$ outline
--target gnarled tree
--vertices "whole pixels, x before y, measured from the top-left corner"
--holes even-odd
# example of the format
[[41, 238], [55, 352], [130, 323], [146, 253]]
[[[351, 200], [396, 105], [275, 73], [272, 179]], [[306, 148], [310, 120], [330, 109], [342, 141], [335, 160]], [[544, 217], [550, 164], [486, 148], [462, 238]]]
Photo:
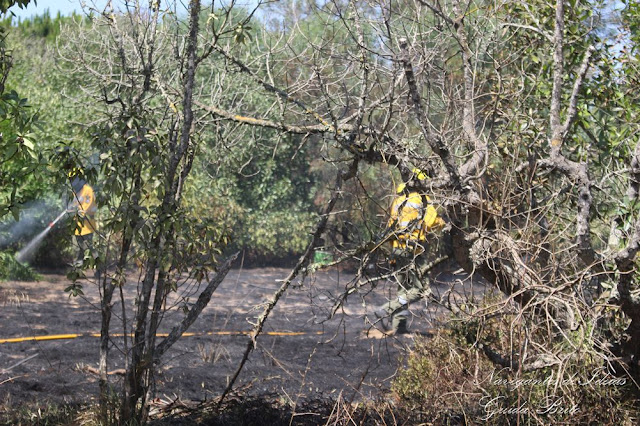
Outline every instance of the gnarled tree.
[[[517, 355], [504, 357], [485, 347], [485, 353], [502, 365], [514, 367], [559, 368], [587, 352], [605, 364], [617, 361], [619, 375], [628, 367], [635, 369], [640, 339], [634, 267], [640, 233], [633, 204], [636, 198], [638, 151], [632, 139], [606, 140], [612, 128], [598, 120], [609, 93], [603, 82], [613, 78], [615, 58], [609, 52], [602, 3], [583, 5], [563, 2], [414, 1], [410, 2], [331, 2], [301, 10], [292, 2], [281, 18], [274, 18], [261, 46], [262, 56], [245, 58], [231, 47], [215, 47], [233, 70], [248, 77], [274, 98], [273, 104], [250, 115], [203, 100], [201, 108], [220, 120], [305, 135], [307, 143], [319, 144], [328, 162], [350, 164], [361, 173], [366, 164], [378, 166], [378, 187], [370, 190], [390, 189], [395, 169], [405, 178], [413, 167], [423, 168], [431, 175], [422, 188], [441, 206], [451, 224], [452, 256], [470, 274], [479, 274], [519, 308], [519, 318], [526, 318], [526, 328], [541, 339], [534, 347], [524, 346]], [[383, 221], [377, 220], [360, 235], [361, 241], [351, 247], [335, 247], [342, 255], [339, 260], [358, 258], [364, 265], [380, 245]], [[628, 232], [615, 248], [607, 243], [610, 229], [616, 230], [615, 198], [621, 199], [626, 179]], [[611, 332], [612, 319], [603, 307], [615, 307], [628, 322], [623, 334]], [[363, 266], [346, 293], [352, 293], [372, 281]], [[558, 355], [552, 348], [555, 341], [565, 341], [572, 350]], [[614, 144], [624, 148], [628, 154], [612, 156]], [[351, 209], [377, 203], [374, 196]], [[579, 346], [574, 345], [575, 333], [582, 335]], [[383, 213], [380, 203], [373, 208]]]

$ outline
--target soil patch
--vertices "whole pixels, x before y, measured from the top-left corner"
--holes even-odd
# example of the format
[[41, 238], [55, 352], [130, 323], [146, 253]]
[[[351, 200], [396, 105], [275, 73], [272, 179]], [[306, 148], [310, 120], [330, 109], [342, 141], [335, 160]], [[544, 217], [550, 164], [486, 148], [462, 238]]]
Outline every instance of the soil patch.
[[[290, 289], [275, 308], [237, 384], [248, 395], [278, 394], [293, 401], [303, 398], [334, 399], [339, 396], [348, 400], [373, 399], [386, 395], [397, 370], [413, 342], [414, 335], [390, 337], [374, 332], [372, 311], [396, 293], [390, 282], [381, 282], [373, 289], [365, 287], [351, 296], [332, 319], [328, 317], [335, 300], [353, 280], [353, 276], [334, 270], [318, 272]], [[88, 403], [97, 396], [98, 338], [91, 333], [99, 333], [100, 322], [98, 286], [90, 279], [84, 282], [84, 297], [70, 297], [63, 291], [70, 283], [63, 274], [43, 274], [40, 282], [0, 282], [0, 308], [2, 312], [0, 339], [40, 336], [76, 335], [47, 340], [0, 344], [0, 399], [6, 406], [45, 402]], [[192, 335], [183, 338], [165, 355], [156, 379], [156, 393], [161, 398], [191, 400], [210, 399], [220, 394], [239, 363], [248, 338], [243, 332], [251, 330], [252, 324], [289, 270], [276, 268], [232, 270], [213, 296], [209, 305], [189, 331]], [[166, 332], [183, 318], [182, 305], [197, 298], [197, 285], [185, 287], [168, 302], [169, 311], [163, 319], [161, 331]], [[411, 307], [411, 330], [424, 334], [436, 325], [439, 308], [434, 304], [417, 303]], [[433, 289], [436, 296], [452, 288], [455, 294], [478, 290], [468, 277], [442, 271], [434, 279]], [[112, 383], [117, 387], [121, 379], [123, 338], [114, 336], [111, 354]], [[122, 311], [117, 300], [111, 332], [122, 335]], [[135, 284], [127, 284], [122, 291], [135, 293]], [[132, 315], [132, 306], [126, 306], [128, 318]]]

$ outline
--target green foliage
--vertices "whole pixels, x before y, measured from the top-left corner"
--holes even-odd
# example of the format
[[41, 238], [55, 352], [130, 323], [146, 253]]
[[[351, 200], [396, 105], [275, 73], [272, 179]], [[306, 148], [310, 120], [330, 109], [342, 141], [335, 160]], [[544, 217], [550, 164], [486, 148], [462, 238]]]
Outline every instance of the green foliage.
[[295, 139], [281, 140], [274, 152], [267, 139], [257, 143], [252, 153], [251, 161], [246, 167], [231, 174], [233, 181], [233, 197], [240, 210], [238, 221], [240, 229], [249, 230], [238, 236], [238, 244], [242, 247], [263, 255], [275, 255], [279, 257], [300, 253], [308, 242], [308, 237], [314, 218], [312, 200], [313, 176], [309, 170], [304, 146], [297, 154], [297, 158], [293, 158], [298, 146]]
[[[202, 138], [206, 143], [200, 152], [201, 160], [194, 163], [193, 184], [199, 188], [211, 188], [204, 191], [211, 196], [208, 202], [216, 207], [216, 219], [233, 231], [230, 236], [233, 247], [246, 250], [253, 256], [264, 260], [271, 257], [284, 258], [301, 252], [308, 242], [310, 229], [316, 218], [316, 208], [313, 201], [318, 183], [318, 174], [311, 169], [311, 159], [318, 155], [315, 144], [307, 137], [283, 135], [272, 129], [240, 129], [233, 123], [218, 122], [205, 131]], [[254, 82], [242, 74], [237, 74], [220, 95], [219, 107], [251, 117], [271, 118], [273, 95], [258, 90], [246, 91]], [[225, 63], [221, 60], [214, 60], [202, 66], [201, 72], [203, 76], [212, 73], [224, 73]], [[241, 48], [248, 55], [256, 47], [252, 44]], [[190, 193], [185, 195], [194, 202], [192, 196], [201, 194]]]
[[[509, 2], [504, 11], [504, 21], [509, 25], [502, 31], [508, 48], [496, 53], [505, 59], [511, 58], [514, 62], [504, 75], [505, 79], [498, 88], [506, 94], [522, 89], [532, 93], [521, 103], [514, 103], [515, 97], [505, 96], [497, 100], [497, 105], [504, 114], [504, 119], [510, 123], [502, 131], [501, 146], [503, 155], [511, 156], [520, 155], [525, 158], [533, 152], [541, 154], [547, 147], [545, 138], [548, 134], [550, 98], [553, 85], [553, 50], [549, 38], [554, 34], [555, 2], [537, 0], [533, 2]], [[571, 93], [572, 85], [588, 46], [598, 46], [598, 53], [592, 62], [593, 78], [586, 79], [580, 103], [584, 110], [575, 123], [578, 129], [590, 128], [597, 124], [592, 114], [611, 96], [604, 63], [600, 59], [608, 57], [606, 41], [600, 35], [601, 23], [594, 17], [603, 6], [603, 1], [584, 4], [572, 2], [575, 6], [566, 7], [564, 63], [567, 73], [565, 87], [562, 98], [566, 105]], [[589, 137], [580, 130], [572, 132], [568, 151], [573, 151], [580, 160], [591, 153], [584, 150]], [[539, 31], [524, 31], [518, 25], [524, 25], [541, 29]]]
[[37, 0], [0, 0], [0, 10], [4, 15], [12, 6], [17, 5], [22, 9], [24, 8], [32, 1], [37, 4]]
[[58, 12], [56, 16], [52, 18], [48, 9], [41, 15], [37, 15], [30, 18], [31, 19], [20, 20], [16, 26], [16, 29], [21, 33], [23, 37], [28, 37], [36, 39], [43, 39], [49, 42], [54, 42], [60, 33], [62, 24], [70, 21], [79, 19], [80, 17], [74, 14], [69, 17], [64, 17]]
[[[18, 217], [20, 210], [33, 205], [33, 200], [43, 200], [51, 211], [59, 211], [63, 208], [61, 200], [68, 191], [69, 177], [78, 174], [94, 183], [96, 176], [95, 161], [91, 161], [87, 135], [78, 124], [87, 120], [86, 110], [69, 101], [69, 97], [76, 96], [78, 85], [59, 69], [57, 56], [53, 50], [61, 28], [72, 23], [82, 25], [82, 21], [78, 16], [53, 18], [46, 12], [42, 15], [15, 23], [10, 18], [3, 23], [8, 27], [5, 42], [11, 49], [7, 54], [10, 60], [11, 70], [6, 79], [7, 88], [0, 101], [6, 107], [0, 108], [2, 115], [3, 135], [8, 136], [1, 141], [7, 154], [15, 153], [10, 161], [6, 160], [0, 172], [0, 208], [4, 207]], [[32, 261], [33, 265], [57, 268], [67, 264], [71, 256], [71, 235], [74, 231], [61, 222], [47, 237]], [[42, 213], [31, 226], [31, 231], [14, 240], [13, 246], [17, 249], [36, 233], [45, 228], [51, 218]]]
[[37, 119], [37, 115], [31, 115], [26, 99], [20, 97], [15, 91], [0, 94], [0, 163], [2, 167], [0, 174], [0, 218], [11, 212], [15, 218], [19, 213], [19, 206], [25, 200], [19, 192], [24, 178], [31, 175], [40, 165], [40, 158], [35, 149], [34, 136], [31, 132], [31, 127]]
[[69, 293], [69, 297], [75, 297], [84, 295], [83, 286], [76, 281], [81, 278], [87, 278], [79, 272], [75, 271], [71, 271], [68, 275], [68, 277], [72, 282], [72, 284], [66, 287], [64, 290], [67, 293]]
[[[486, 120], [493, 123], [485, 127], [491, 159], [485, 179], [496, 183], [487, 186], [489, 196], [496, 211], [501, 211], [505, 224], [518, 228], [532, 219], [530, 207], [552, 197], [556, 200], [537, 220], [543, 217], [552, 233], [573, 230], [578, 198], [577, 192], [564, 190], [566, 183], [552, 175], [546, 176], [524, 165], [549, 156], [551, 95], [553, 87], [553, 38], [555, 26], [555, 1], [537, 0], [532, 2], [510, 2], [496, 12], [503, 25], [499, 28], [500, 40], [492, 54], [502, 66], [499, 71], [493, 70], [493, 60], [487, 62], [486, 78], [478, 78], [498, 96], [478, 97], [478, 107], [484, 108]], [[637, 139], [638, 125], [638, 103], [633, 76], [637, 71], [632, 59], [625, 59], [627, 52], [621, 52], [624, 38], [617, 14], [609, 10], [610, 2], [568, 2], [566, 7], [563, 56], [565, 72], [560, 102], [561, 122], [565, 116], [579, 70], [589, 48], [595, 48], [582, 88], [577, 95], [577, 115], [562, 147], [564, 156], [576, 162], [588, 164], [589, 176], [594, 184], [592, 190], [594, 212], [590, 218], [595, 250], [601, 251], [606, 248], [606, 235], [619, 212], [628, 183], [625, 171]], [[530, 226], [525, 237], [520, 233], [517, 238], [537, 244], [548, 236], [545, 231], [539, 233]], [[506, 187], [536, 188], [530, 196], [514, 191], [493, 190]], [[562, 239], [551, 238], [553, 253], [562, 253], [566, 246]], [[625, 228], [632, 226], [628, 219], [634, 215], [626, 215]], [[516, 174], [512, 169], [518, 164], [522, 166]], [[601, 190], [600, 182], [606, 182], [606, 190]], [[633, 206], [623, 206], [628, 211]]]
[[[30, 113], [27, 99], [21, 97], [13, 90], [6, 90], [5, 84], [13, 63], [12, 51], [7, 47], [7, 36], [5, 27], [0, 27], [0, 181], [0, 219], [9, 213], [17, 218], [19, 210], [19, 205], [22, 201], [19, 191], [22, 179], [32, 173], [39, 162], [31, 132], [32, 126], [38, 117]], [[2, 7], [8, 7], [5, 3]]]
[[[47, 15], [20, 22], [21, 29], [10, 27], [12, 23], [10, 19], [3, 22], [0, 45], [0, 65], [2, 65], [2, 76], [0, 88], [0, 130], [3, 134], [0, 143], [0, 218], [11, 212], [17, 218], [22, 204], [51, 192], [52, 188], [64, 179], [53, 177], [60, 171], [49, 155], [57, 136], [55, 130], [64, 126], [69, 117], [57, 115], [62, 111], [67, 111], [59, 100], [61, 91], [59, 87], [51, 87], [58, 79], [54, 78], [55, 68], [41, 41], [47, 36], [51, 42], [56, 33], [51, 28], [60, 28], [61, 17], [51, 20]], [[47, 111], [43, 118], [39, 111]], [[30, 32], [25, 29], [32, 24]], [[35, 28], [43, 29], [40, 33]]]
[[[16, 214], [21, 204], [45, 196], [68, 182], [62, 166], [57, 162], [56, 147], [60, 141], [77, 140], [76, 145], [86, 153], [86, 136], [75, 123], [85, 120], [85, 111], [76, 107], [62, 95], [74, 96], [78, 84], [70, 84], [69, 79], [59, 71], [53, 49], [55, 40], [62, 25], [76, 21], [77, 17], [57, 17], [52, 19], [47, 11], [44, 15], [21, 21], [14, 27], [11, 20], [4, 23], [7, 27], [3, 40], [6, 46], [4, 63], [10, 65], [10, 73], [6, 71], [6, 87], [0, 100], [0, 116], [3, 128], [2, 150], [0, 154], [0, 161], [5, 160], [0, 175], [0, 193], [7, 201], [0, 204]], [[10, 189], [16, 189], [16, 195], [11, 198]]]
[[[248, 166], [241, 170], [231, 168], [218, 171], [215, 179], [211, 179], [209, 174], [198, 172], [194, 173], [193, 188], [186, 193], [187, 204], [198, 210], [198, 216], [214, 219], [229, 231], [231, 240], [235, 247], [246, 249], [254, 255], [262, 258], [275, 256], [281, 258], [300, 253], [308, 242], [308, 236], [315, 219], [314, 208], [311, 197], [313, 184], [311, 172], [306, 169], [304, 155], [293, 163], [268, 159], [274, 152], [265, 146], [258, 145]], [[291, 147], [284, 144], [278, 148], [277, 157], [284, 158], [292, 154]]]
[[632, 45], [627, 47], [637, 54], [640, 52], [640, 3], [636, 0], [624, 0], [621, 2], [624, 6], [622, 16], [627, 27], [628, 31], [627, 35], [632, 43]]
[[2, 251], [0, 254], [0, 281], [4, 280], [21, 281], [38, 281], [41, 277], [29, 266], [18, 262], [15, 258], [13, 252]]
[[300, 253], [304, 250], [309, 241], [311, 228], [315, 215], [309, 213], [305, 214], [298, 212], [285, 210], [276, 212], [262, 211], [250, 214], [245, 218], [247, 229], [251, 229], [243, 240], [246, 247], [259, 254], [281, 258]]
[[[311, 160], [319, 155], [317, 145], [296, 137], [281, 137], [273, 129], [244, 134], [238, 148], [232, 155], [219, 149], [231, 137], [235, 137], [238, 130], [220, 123], [218, 128], [206, 128], [201, 139], [210, 141], [210, 147], [198, 152], [204, 160], [195, 160], [192, 178], [185, 185], [185, 206], [199, 206], [193, 210], [194, 216], [211, 228], [217, 222], [222, 228], [209, 234], [209, 240], [220, 241], [222, 229], [236, 247], [247, 249], [259, 257], [286, 256], [299, 253], [308, 242], [308, 232], [315, 219], [318, 173], [311, 168]], [[39, 156], [50, 165], [43, 173], [32, 173], [22, 179], [21, 185], [25, 200], [42, 196], [53, 185], [57, 187], [66, 181], [66, 172], [88, 166], [88, 157], [97, 152], [100, 156], [105, 180], [92, 173], [89, 181], [99, 181], [104, 188], [100, 196], [121, 192], [131, 181], [131, 176], [114, 179], [113, 171], [132, 161], [155, 165], [150, 170], [156, 170], [145, 188], [146, 209], [161, 198], [159, 151], [155, 148], [163, 144], [143, 144], [140, 158], [136, 147], [120, 151], [111, 150], [121, 136], [112, 130], [84, 131], [73, 123], [92, 122], [90, 109], [80, 107], [69, 99], [78, 94], [76, 90], [87, 81], [77, 74], [61, 68], [50, 47], [61, 27], [76, 22], [73, 17], [52, 17], [46, 14], [21, 22], [12, 29], [15, 63], [9, 83], [21, 93], [25, 93], [36, 110], [47, 112], [39, 116], [40, 126], [35, 131]], [[224, 23], [223, 14], [202, 18], [216, 34], [233, 38], [249, 36], [254, 30], [253, 24], [246, 20], [246, 13], [239, 12]], [[271, 95], [258, 91], [251, 91], [242, 98], [242, 113], [259, 115], [271, 105]], [[233, 111], [239, 103], [236, 97], [251, 81], [240, 74], [233, 78], [238, 90], [227, 88], [219, 104]], [[202, 63], [199, 75], [203, 79], [224, 69], [223, 60]], [[83, 26], [68, 25], [69, 32], [62, 36], [61, 43], [68, 37], [77, 37]], [[249, 54], [255, 47], [254, 43], [243, 44], [236, 40], [240, 48]], [[154, 107], [165, 105], [164, 99], [158, 96], [149, 102]], [[222, 158], [222, 164], [208, 165], [209, 158]], [[245, 226], [257, 233], [232, 233]], [[109, 205], [109, 200], [100, 200], [100, 205]], [[154, 129], [154, 123], [147, 123], [145, 128]], [[151, 186], [156, 193], [147, 198]], [[96, 141], [90, 142], [90, 135], [96, 135]], [[315, 23], [318, 30], [325, 27], [319, 23]], [[113, 230], [124, 227], [124, 221]], [[149, 228], [139, 230], [148, 234]], [[144, 126], [143, 122], [131, 127]], [[89, 174], [96, 171], [82, 170]]]

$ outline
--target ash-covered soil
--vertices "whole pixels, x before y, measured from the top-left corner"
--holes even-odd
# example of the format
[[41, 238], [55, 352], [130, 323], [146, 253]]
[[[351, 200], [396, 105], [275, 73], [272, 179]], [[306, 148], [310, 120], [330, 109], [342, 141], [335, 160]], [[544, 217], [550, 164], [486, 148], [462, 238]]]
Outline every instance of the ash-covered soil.
[[[373, 290], [369, 284], [349, 297], [333, 318], [327, 318], [336, 298], [352, 283], [353, 275], [334, 270], [319, 272], [290, 288], [270, 315], [265, 328], [236, 385], [248, 394], [276, 393], [295, 401], [300, 398], [343, 397], [349, 399], [377, 398], [385, 396], [396, 373], [417, 335], [425, 335], [436, 326], [436, 318], [441, 311], [436, 304], [415, 303], [411, 308], [412, 318], [410, 329], [417, 334], [386, 338], [372, 326], [373, 310], [395, 294], [395, 286], [385, 281], [379, 282]], [[84, 297], [71, 297], [63, 290], [71, 283], [63, 274], [44, 274], [39, 282], [0, 282], [0, 339], [77, 334], [84, 336], [51, 340], [0, 344], [0, 404], [5, 407], [24, 404], [52, 402], [87, 402], [97, 397], [98, 338], [90, 335], [100, 331], [99, 292], [92, 278], [84, 282]], [[232, 269], [190, 331], [194, 336], [183, 337], [165, 356], [156, 377], [156, 392], [159, 398], [191, 400], [211, 399], [222, 392], [238, 366], [249, 339], [243, 331], [249, 331], [266, 303], [289, 273], [286, 268]], [[124, 349], [121, 301], [116, 290], [111, 332], [120, 334], [112, 340], [110, 378], [117, 388], [122, 378], [117, 372], [124, 367], [121, 354]], [[480, 287], [464, 276], [444, 271], [433, 276], [433, 288], [436, 297], [453, 287], [455, 293], [481, 291]], [[167, 305], [170, 310], [163, 319], [161, 331], [167, 332], [183, 318], [182, 306], [188, 296], [191, 303], [198, 297], [192, 284], [174, 297]], [[123, 289], [129, 301], [136, 292], [134, 274]], [[127, 320], [131, 320], [134, 311], [129, 303], [126, 308]]]

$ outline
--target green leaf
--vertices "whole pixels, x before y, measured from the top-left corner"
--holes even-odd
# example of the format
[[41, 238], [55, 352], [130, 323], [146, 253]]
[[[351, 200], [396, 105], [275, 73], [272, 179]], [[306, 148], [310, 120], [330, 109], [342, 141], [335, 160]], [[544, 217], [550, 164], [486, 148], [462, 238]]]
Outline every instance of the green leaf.
[[23, 137], [22, 140], [22, 144], [28, 148], [30, 150], [34, 150], [35, 148], [34, 142], [30, 139], [26, 137]]
[[82, 285], [74, 282], [74, 283], [64, 289], [65, 292], [69, 293], [69, 297], [76, 297], [80, 295], [84, 295], [82, 288], [83, 288]]

